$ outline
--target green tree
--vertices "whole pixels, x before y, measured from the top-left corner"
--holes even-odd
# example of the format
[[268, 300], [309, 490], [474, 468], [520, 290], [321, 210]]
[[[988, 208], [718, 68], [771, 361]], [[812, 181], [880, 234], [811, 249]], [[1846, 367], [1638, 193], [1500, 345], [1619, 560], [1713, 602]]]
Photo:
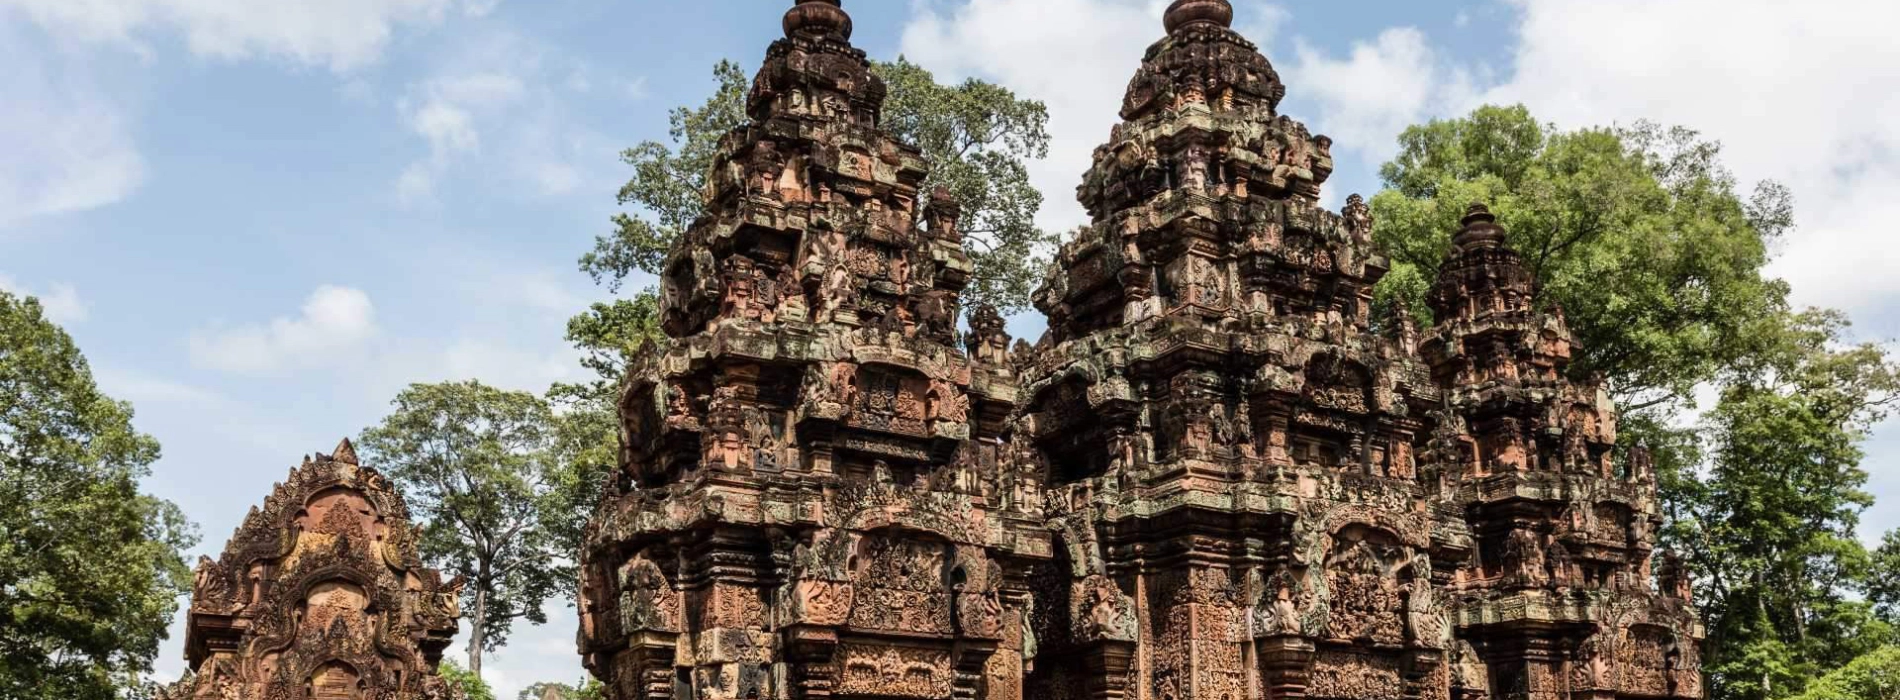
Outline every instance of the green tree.
[[[576, 685], [546, 682], [533, 684], [522, 690], [517, 696], [517, 700], [604, 700], [604, 686], [596, 680], [589, 678]], [[550, 699], [550, 692], [554, 693]]]
[[472, 600], [463, 613], [469, 624], [468, 671], [479, 677], [483, 653], [503, 646], [514, 621], [521, 618], [544, 625], [543, 603], [552, 596], [572, 592], [575, 570], [561, 539], [573, 516], [564, 510], [568, 500], [560, 464], [551, 455], [559, 431], [553, 410], [533, 393], [506, 391], [473, 381], [412, 385], [394, 398], [392, 413], [364, 433], [359, 446], [402, 487], [423, 524], [422, 553], [436, 567], [468, 578]]
[[1900, 647], [1888, 646], [1867, 654], [1836, 670], [1830, 672], [1809, 685], [1795, 700], [1900, 700]]
[[438, 669], [439, 675], [445, 680], [452, 690], [458, 692], [464, 700], [495, 700], [495, 696], [490, 686], [480, 677], [479, 673], [464, 668], [452, 660], [444, 660]]
[[48, 697], [102, 700], [139, 689], [141, 673], [148, 672], [183, 592], [189, 591], [190, 574], [180, 553], [196, 543], [195, 531], [173, 504], [140, 492], [139, 483], [159, 455], [158, 441], [132, 427], [132, 407], [100, 392], [87, 363], [69, 335], [45, 318], [40, 302], [0, 291], [0, 612], [0, 697]]
[[902, 140], [919, 147], [932, 166], [923, 191], [945, 186], [964, 210], [960, 226], [975, 267], [964, 301], [991, 304], [1006, 314], [1026, 308], [1050, 261], [1047, 254], [1060, 242], [1033, 221], [1043, 202], [1042, 194], [1030, 182], [1024, 160], [1047, 157], [1047, 108], [1039, 101], [1018, 99], [1009, 89], [971, 78], [953, 86], [939, 84], [930, 72], [900, 56], [894, 63], [874, 62], [873, 71], [890, 87], [881, 125]]
[[1708, 675], [1714, 697], [1753, 700], [1787, 697], [1818, 675], [1900, 639], [1864, 596], [1873, 580], [1874, 561], [1855, 535], [1860, 513], [1874, 503], [1864, 489], [1868, 476], [1861, 466], [1862, 443], [1900, 392], [1900, 372], [1879, 345], [1846, 343], [1846, 318], [1835, 312], [1810, 312], [1794, 317], [1766, 350], [1744, 359], [1728, 372], [1721, 398], [1704, 419], [1705, 475], [1693, 493], [1679, 495], [1681, 514], [1671, 525], [1670, 539], [1687, 549], [1704, 576], [1698, 591], [1709, 626]]
[[554, 396], [563, 401], [604, 401], [611, 407], [613, 396], [624, 377], [625, 370], [636, 353], [649, 343], [664, 344], [668, 341], [659, 326], [660, 309], [657, 295], [645, 292], [631, 299], [616, 299], [609, 303], [598, 303], [568, 321], [566, 339], [582, 352], [581, 364], [594, 373], [594, 379], [581, 384], [555, 386]]
[[1876, 607], [1877, 613], [1890, 622], [1900, 624], [1900, 531], [1886, 533], [1881, 544], [1874, 554], [1871, 578], [1868, 588], [1868, 598]]
[[1571, 369], [1579, 379], [1600, 373], [1625, 409], [1640, 409], [1681, 400], [1737, 358], [1752, 352], [1785, 309], [1786, 284], [1761, 274], [1771, 245], [1792, 223], [1792, 205], [1786, 188], [1765, 182], [1745, 201], [1734, 178], [1720, 163], [1720, 146], [1685, 128], [1665, 129], [1644, 122], [1630, 128], [1595, 128], [1564, 132], [1537, 122], [1524, 107], [1485, 106], [1466, 116], [1408, 128], [1400, 137], [1401, 152], [1380, 170], [1387, 188], [1374, 197], [1375, 239], [1393, 259], [1393, 271], [1376, 290], [1381, 307], [1411, 309], [1423, 322], [1430, 319], [1422, 300], [1467, 204], [1487, 201], [1510, 230], [1511, 242], [1543, 282], [1539, 302], [1561, 304], [1582, 348]]

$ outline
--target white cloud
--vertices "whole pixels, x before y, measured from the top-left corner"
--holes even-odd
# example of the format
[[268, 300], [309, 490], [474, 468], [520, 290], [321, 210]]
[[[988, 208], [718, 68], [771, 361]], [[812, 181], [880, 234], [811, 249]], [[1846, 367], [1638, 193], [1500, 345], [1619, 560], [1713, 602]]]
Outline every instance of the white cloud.
[[374, 306], [367, 294], [354, 288], [326, 285], [319, 288], [308, 297], [297, 316], [276, 318], [268, 323], [196, 332], [189, 339], [190, 356], [194, 364], [201, 367], [248, 375], [274, 375], [290, 370], [326, 366], [361, 357], [366, 350], [365, 346], [377, 333]]
[[47, 318], [60, 325], [72, 325], [84, 322], [89, 316], [90, 307], [78, 294], [74, 285], [63, 283], [53, 283], [47, 290], [39, 291], [21, 285], [14, 279], [5, 275], [0, 275], [0, 289], [18, 295], [34, 297], [38, 299]]
[[1900, 43], [1892, 40], [1891, 27], [1900, 24], [1900, 4], [1879, 0], [1813, 0], [1796, 12], [1777, 0], [1513, 0], [1522, 16], [1514, 79], [1486, 96], [1493, 101], [1523, 101], [1539, 116], [1571, 127], [1644, 119], [1693, 127], [1726, 144], [1724, 159], [1745, 182], [1771, 178], [1794, 188], [1799, 229], [1792, 233], [1774, 270], [1792, 283], [1797, 301], [1867, 311], [1893, 308], [1900, 281], [1891, 271], [1900, 265], [1900, 239], [1887, 231], [1900, 212], [1893, 194], [1900, 177], [1900, 77]]
[[325, 66], [340, 72], [356, 69], [377, 60], [399, 26], [436, 24], [458, 4], [470, 16], [480, 16], [493, 9], [496, 0], [241, 0], [0, 0], [0, 7], [11, 6], [55, 35], [82, 42], [118, 45], [149, 53], [142, 38], [156, 31], [176, 31], [195, 54], [226, 59], [243, 59], [261, 56], [284, 58], [298, 63]]
[[628, 99], [637, 100], [643, 100], [649, 96], [648, 80], [646, 76], [639, 76], [621, 82], [621, 89]]
[[525, 190], [549, 197], [573, 193], [589, 182], [611, 181], [613, 145], [577, 120], [565, 100], [591, 89], [585, 63], [563, 62], [567, 67], [557, 72], [546, 68], [546, 52], [520, 37], [507, 34], [478, 38], [460, 54], [468, 59], [449, 62], [453, 69], [413, 85], [398, 106], [408, 128], [428, 144], [428, 153], [405, 168], [396, 181], [397, 196], [405, 205], [431, 202], [444, 179], [463, 159], [496, 158], [499, 167], [467, 169], [472, 175], [504, 178], [508, 186], [526, 186]]
[[417, 94], [403, 100], [399, 105], [409, 128], [426, 141], [429, 147], [428, 155], [406, 167], [396, 182], [397, 197], [404, 203], [414, 204], [433, 200], [437, 179], [450, 168], [456, 156], [480, 149], [482, 138], [476, 124], [476, 113], [493, 114], [505, 106], [520, 99], [525, 90], [522, 80], [514, 75], [496, 72], [459, 75], [428, 81], [415, 90]]
[[1051, 144], [1048, 158], [1030, 165], [1031, 180], [1046, 197], [1039, 221], [1046, 228], [1063, 231], [1088, 220], [1073, 195], [1095, 147], [1105, 140], [1118, 115], [1123, 94], [1147, 47], [1164, 36], [1160, 16], [1166, 0], [973, 0], [952, 8], [921, 5], [902, 32], [901, 50], [909, 59], [935, 72], [940, 83], [972, 76], [989, 80], [1015, 91], [1019, 97], [1043, 100], [1049, 108]]
[[1312, 101], [1320, 113], [1310, 126], [1317, 132], [1331, 135], [1341, 147], [1359, 154], [1368, 169], [1390, 157], [1396, 150], [1395, 136], [1406, 127], [1432, 114], [1454, 111], [1468, 104], [1472, 91], [1464, 71], [1447, 66], [1420, 30], [1410, 27], [1387, 28], [1370, 42], [1355, 42], [1345, 58], [1333, 58], [1304, 40], [1296, 41], [1296, 61], [1285, 71], [1290, 93]]
[[171, 404], [189, 407], [225, 407], [230, 405], [230, 400], [208, 389], [172, 380], [132, 372], [100, 368], [94, 371], [99, 384], [112, 396], [138, 405], [155, 404]]
[[74, 69], [69, 61], [35, 50], [33, 41], [0, 20], [0, 65], [8, 66], [0, 78], [0, 150], [0, 229], [37, 217], [87, 210], [114, 203], [130, 195], [144, 181], [146, 167], [134, 144], [121, 109], [80, 70]]

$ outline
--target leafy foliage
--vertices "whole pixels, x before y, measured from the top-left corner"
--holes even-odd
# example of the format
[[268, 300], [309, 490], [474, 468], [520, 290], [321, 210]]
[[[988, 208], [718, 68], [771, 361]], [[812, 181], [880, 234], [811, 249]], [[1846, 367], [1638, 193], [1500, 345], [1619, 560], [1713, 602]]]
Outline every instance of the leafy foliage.
[[1834, 671], [1827, 674], [1808, 686], [1801, 694], [1794, 696], [1796, 700], [1900, 700], [1900, 647], [1888, 646], [1869, 653]]
[[891, 88], [881, 124], [898, 138], [920, 148], [932, 166], [924, 191], [946, 186], [963, 209], [964, 217], [958, 228], [963, 232], [976, 270], [964, 301], [993, 304], [1005, 314], [1024, 309], [1049, 262], [1048, 253], [1060, 241], [1037, 227], [1034, 218], [1044, 201], [1041, 193], [1030, 182], [1024, 160], [1047, 157], [1047, 109], [1041, 102], [1018, 99], [1009, 89], [971, 78], [956, 86], [939, 85], [931, 73], [901, 57], [894, 63], [874, 62], [873, 71]]
[[437, 670], [453, 691], [458, 692], [466, 700], [496, 700], [493, 691], [477, 672], [466, 669], [452, 660], [444, 660]]
[[104, 700], [140, 686], [139, 674], [148, 672], [183, 592], [189, 591], [190, 574], [180, 552], [196, 543], [195, 531], [174, 504], [139, 492], [139, 482], [159, 456], [158, 441], [132, 427], [132, 407], [102, 394], [73, 339], [45, 317], [38, 301], [0, 291], [0, 612], [0, 697], [47, 697]]
[[531, 685], [521, 691], [516, 700], [546, 700], [551, 690], [557, 700], [605, 700], [605, 687], [599, 681], [589, 678], [576, 685], [544, 682]]
[[595, 250], [581, 257], [581, 269], [616, 290], [621, 282], [638, 270], [657, 275], [669, 250], [701, 213], [708, 179], [721, 137], [746, 122], [745, 103], [749, 88], [749, 78], [738, 64], [724, 59], [714, 67], [715, 91], [699, 108], [678, 107], [671, 112], [669, 134], [675, 146], [649, 140], [622, 152], [621, 159], [635, 170], [632, 177], [618, 192], [620, 205], [637, 205], [650, 216], [615, 215], [615, 232], [598, 239]]
[[482, 653], [504, 646], [513, 621], [523, 617], [539, 625], [547, 622], [541, 606], [551, 596], [570, 593], [576, 574], [561, 542], [575, 515], [565, 510], [570, 496], [560, 463], [550, 456], [562, 430], [548, 403], [531, 393], [506, 391], [472, 382], [412, 385], [394, 398], [392, 413], [362, 436], [361, 448], [402, 487], [423, 521], [422, 553], [434, 566], [468, 578], [473, 601], [463, 612], [469, 623], [469, 671], [480, 676]]
[[1861, 465], [1863, 441], [1900, 392], [1900, 372], [1880, 346], [1845, 344], [1846, 320], [1836, 312], [1810, 312], [1793, 317], [1768, 348], [1733, 367], [1718, 404], [1705, 416], [1706, 476], [1673, 497], [1680, 512], [1671, 524], [1669, 539], [1686, 549], [1706, 578], [1700, 586], [1710, 634], [1709, 679], [1716, 698], [1782, 698], [1815, 677], [1900, 638], [1862, 594], [1874, 580], [1874, 559], [1860, 543], [1855, 532], [1860, 513], [1873, 504]]
[[1887, 620], [1900, 620], [1900, 531], [1886, 533], [1880, 546], [1873, 555], [1873, 570], [1868, 588], [1868, 598], [1876, 607], [1877, 613]]
[[569, 319], [566, 339], [583, 352], [582, 365], [595, 373], [596, 379], [584, 385], [563, 387], [560, 392], [563, 396], [574, 398], [584, 396], [610, 400], [634, 354], [649, 343], [662, 344], [668, 341], [659, 326], [660, 311], [657, 295], [650, 290], [630, 299], [617, 299], [610, 303], [595, 303], [588, 311]]
[[1772, 326], [1785, 308], [1786, 284], [1761, 274], [1771, 244], [1792, 224], [1792, 205], [1786, 188], [1767, 182], [1746, 202], [1737, 194], [1735, 178], [1719, 164], [1720, 147], [1685, 128], [1663, 129], [1654, 125], [1561, 132], [1538, 123], [1524, 107], [1485, 106], [1460, 119], [1440, 120], [1409, 128], [1400, 136], [1401, 152], [1380, 171], [1387, 188], [1372, 199], [1376, 240], [1393, 258], [1394, 270], [1376, 291], [1385, 310], [1407, 309], [1429, 322], [1423, 298], [1466, 206], [1486, 201], [1510, 229], [1511, 241], [1543, 283], [1540, 302], [1560, 304], [1582, 347], [1571, 369], [1575, 378], [1603, 374], [1614, 394], [1627, 408], [1689, 398], [1695, 386], [1758, 347], [1764, 326]]

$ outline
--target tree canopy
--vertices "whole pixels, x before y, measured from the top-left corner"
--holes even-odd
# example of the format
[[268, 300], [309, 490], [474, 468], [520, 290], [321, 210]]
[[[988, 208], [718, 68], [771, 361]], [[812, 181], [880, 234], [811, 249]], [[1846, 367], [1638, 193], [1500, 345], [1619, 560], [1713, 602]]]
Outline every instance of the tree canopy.
[[189, 590], [190, 574], [180, 553], [196, 543], [195, 531], [173, 504], [140, 492], [139, 483], [159, 456], [159, 442], [133, 428], [131, 407], [100, 392], [88, 364], [68, 334], [45, 318], [40, 302], [0, 291], [0, 612], [0, 697], [46, 697], [105, 700], [135, 686], [150, 667], [178, 606], [178, 597]]
[[444, 660], [437, 671], [452, 689], [459, 693], [463, 700], [496, 700], [493, 690], [478, 674], [463, 667], [452, 660]]
[[1867, 654], [1823, 676], [1807, 687], [1795, 700], [1900, 700], [1900, 647], [1888, 646]]
[[1386, 188], [1372, 199], [1376, 241], [1393, 259], [1393, 269], [1377, 290], [1384, 309], [1407, 309], [1429, 322], [1423, 299], [1462, 213], [1472, 202], [1488, 202], [1510, 231], [1511, 242], [1542, 282], [1539, 303], [1561, 305], [1582, 347], [1571, 369], [1578, 379], [1600, 373], [1625, 409], [1683, 400], [1732, 361], [1751, 352], [1786, 309], [1787, 284], [1762, 274], [1772, 245], [1792, 224], [1792, 199], [1782, 186], [1765, 182], [1744, 200], [1733, 175], [1720, 164], [1720, 146], [1685, 128], [1665, 129], [1652, 124], [1564, 131], [1537, 122], [1524, 107], [1485, 106], [1462, 118], [1432, 121], [1403, 131], [1399, 154], [1380, 169]]
[[543, 603], [553, 596], [570, 594], [576, 574], [563, 537], [573, 526], [574, 514], [566, 508], [572, 495], [560, 462], [552, 457], [560, 432], [555, 414], [544, 400], [532, 393], [507, 391], [470, 381], [412, 385], [394, 398], [392, 414], [363, 434], [359, 447], [402, 488], [423, 521], [420, 548], [425, 559], [449, 573], [465, 576], [470, 581], [463, 615], [469, 623], [468, 670], [479, 677], [483, 652], [504, 646], [513, 621], [522, 618], [544, 625]]
[[1859, 515], [1875, 501], [1866, 489], [1862, 444], [1900, 390], [1900, 373], [1881, 346], [1846, 342], [1846, 319], [1833, 312], [1809, 312], [1795, 317], [1764, 352], [1748, 357], [1730, 371], [1718, 402], [1703, 418], [1704, 459], [1697, 465], [1700, 478], [1677, 478], [1678, 490], [1666, 495], [1671, 513], [1665, 540], [1683, 549], [1706, 578], [1700, 588], [1711, 648], [1706, 670], [1714, 697], [1765, 700], [1798, 691], [1811, 679], [1887, 644], [1900, 643], [1890, 610], [1884, 618], [1866, 596], [1880, 581], [1879, 562], [1858, 541]]

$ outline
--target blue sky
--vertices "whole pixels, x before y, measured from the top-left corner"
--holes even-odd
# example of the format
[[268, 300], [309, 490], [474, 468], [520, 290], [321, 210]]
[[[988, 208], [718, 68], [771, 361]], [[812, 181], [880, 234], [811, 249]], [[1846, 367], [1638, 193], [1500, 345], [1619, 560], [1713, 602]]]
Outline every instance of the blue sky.
[[[139, 425], [166, 446], [148, 487], [185, 508], [216, 552], [244, 512], [301, 458], [373, 423], [407, 382], [471, 378], [524, 390], [583, 375], [561, 338], [566, 317], [605, 294], [574, 267], [615, 210], [619, 148], [664, 136], [667, 108], [704, 99], [713, 62], [729, 57], [756, 68], [786, 0], [88, 0], [0, 0], [0, 213], [0, 287], [41, 296], [82, 345], [106, 389], [136, 404]], [[1774, 178], [1795, 188], [1801, 228], [1781, 244], [1773, 271], [1793, 282], [1798, 302], [1849, 309], [1866, 339], [1900, 333], [1900, 237], [1887, 232], [1900, 207], [1900, 49], [1885, 35], [1900, 11], [1884, 0], [1818, 0], [1791, 14], [1776, 0], [1517, 0], [1328, 2], [1239, 0], [1239, 28], [1262, 45], [1290, 84], [1285, 110], [1339, 141], [1329, 201], [1376, 189], [1376, 169], [1404, 125], [1492, 101], [1525, 101], [1539, 117], [1573, 127], [1649, 119], [1699, 128], [1728, 144], [1728, 161], [1744, 181]], [[1050, 103], [1054, 148], [1032, 173], [1048, 196], [1043, 223], [1064, 229], [1082, 221], [1072, 193], [1091, 149], [1104, 138], [1142, 49], [1160, 35], [1160, 0], [847, 0], [860, 46], [881, 59], [904, 53], [947, 79], [980, 76]], [[549, 626], [517, 628], [512, 645], [490, 659], [489, 676], [506, 698], [531, 681], [577, 679], [572, 613], [558, 612]], [[1885, 429], [1869, 447], [1876, 494], [1900, 503], [1900, 431]], [[1900, 525], [1891, 505], [1868, 513], [1865, 535]], [[177, 634], [161, 658], [160, 676], [174, 677], [183, 667]], [[1017, 332], [1034, 334], [1038, 319], [1020, 318]]]

